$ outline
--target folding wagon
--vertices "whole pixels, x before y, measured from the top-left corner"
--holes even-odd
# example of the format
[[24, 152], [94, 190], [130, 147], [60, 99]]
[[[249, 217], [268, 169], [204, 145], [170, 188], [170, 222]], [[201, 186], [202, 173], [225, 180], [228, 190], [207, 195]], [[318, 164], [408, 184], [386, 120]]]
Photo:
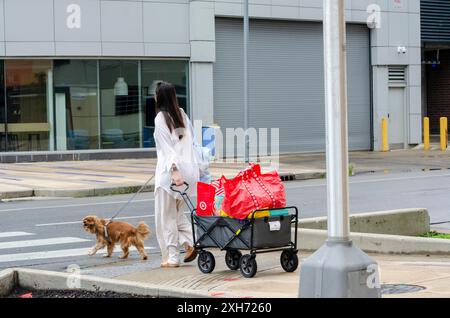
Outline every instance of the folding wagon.
[[[206, 274], [214, 272], [215, 266], [215, 258], [213, 254], [205, 249], [216, 248], [226, 252], [225, 263], [230, 270], [240, 269], [241, 274], [247, 278], [253, 278], [257, 272], [256, 254], [281, 252], [280, 262], [283, 269], [287, 272], [294, 272], [299, 266], [297, 243], [298, 215], [298, 207], [290, 207], [253, 212], [250, 218], [243, 220], [215, 216], [205, 217], [196, 215], [196, 209], [189, 196], [186, 192], [190, 185], [186, 184], [185, 191], [179, 191], [172, 186], [172, 190], [180, 194], [191, 212], [191, 219], [193, 231], [194, 248], [199, 252], [198, 267], [200, 271]], [[261, 212], [266, 212], [270, 210], [270, 216], [259, 218], [254, 217]], [[248, 251], [248, 254], [242, 255], [242, 251]]]

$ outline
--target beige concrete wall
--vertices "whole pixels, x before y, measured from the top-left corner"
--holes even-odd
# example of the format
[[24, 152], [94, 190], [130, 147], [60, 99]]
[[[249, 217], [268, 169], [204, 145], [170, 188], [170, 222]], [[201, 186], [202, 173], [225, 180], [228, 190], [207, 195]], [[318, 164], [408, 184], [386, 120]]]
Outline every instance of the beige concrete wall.
[[[350, 224], [351, 232], [360, 233], [367, 233], [384, 234], [410, 236], [418, 236], [426, 233], [430, 231], [430, 218], [427, 209], [418, 208], [416, 209], [409, 209], [360, 214], [355, 214], [350, 217]], [[304, 219], [299, 221], [299, 227], [307, 229], [327, 230], [327, 217], [323, 217], [319, 218]]]

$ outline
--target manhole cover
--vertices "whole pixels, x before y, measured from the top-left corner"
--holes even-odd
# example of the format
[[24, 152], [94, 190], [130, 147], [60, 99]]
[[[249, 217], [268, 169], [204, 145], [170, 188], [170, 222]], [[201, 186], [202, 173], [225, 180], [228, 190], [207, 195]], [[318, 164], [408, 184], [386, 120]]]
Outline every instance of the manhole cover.
[[415, 285], [397, 284], [385, 284], [387, 285], [382, 285], [381, 292], [386, 295], [403, 294], [410, 293], [414, 293], [422, 291], [426, 289], [425, 287]]

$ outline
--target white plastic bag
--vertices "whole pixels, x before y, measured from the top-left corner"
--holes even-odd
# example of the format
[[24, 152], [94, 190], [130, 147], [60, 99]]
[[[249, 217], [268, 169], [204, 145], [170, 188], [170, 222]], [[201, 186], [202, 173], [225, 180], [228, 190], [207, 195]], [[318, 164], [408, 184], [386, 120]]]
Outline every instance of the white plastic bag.
[[200, 173], [200, 182], [207, 183], [211, 183], [212, 179], [209, 169], [210, 164], [212, 157], [211, 152], [209, 148], [200, 146], [194, 139], [194, 145], [193, 145], [196, 158]]

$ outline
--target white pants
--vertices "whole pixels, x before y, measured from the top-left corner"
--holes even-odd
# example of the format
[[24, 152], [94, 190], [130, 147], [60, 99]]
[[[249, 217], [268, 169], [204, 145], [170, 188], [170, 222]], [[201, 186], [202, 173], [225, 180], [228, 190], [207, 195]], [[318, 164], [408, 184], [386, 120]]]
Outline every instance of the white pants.
[[179, 248], [186, 245], [193, 246], [192, 226], [185, 215], [183, 209], [185, 205], [182, 199], [177, 199], [170, 195], [167, 191], [162, 188], [158, 188], [155, 193], [155, 215], [156, 235], [161, 250], [163, 263], [168, 262], [172, 264], [179, 264], [180, 258]]

